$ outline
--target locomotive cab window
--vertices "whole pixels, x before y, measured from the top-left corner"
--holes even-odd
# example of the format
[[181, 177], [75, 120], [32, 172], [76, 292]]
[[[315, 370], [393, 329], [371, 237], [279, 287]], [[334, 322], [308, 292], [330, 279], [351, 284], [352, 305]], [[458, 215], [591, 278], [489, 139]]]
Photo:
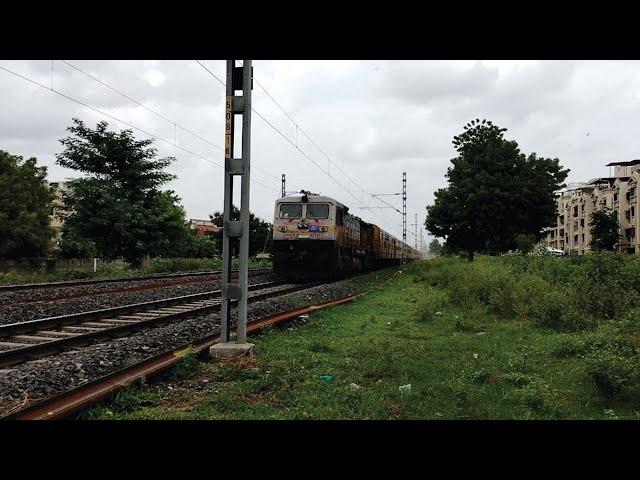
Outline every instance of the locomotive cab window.
[[280, 218], [301, 218], [302, 214], [302, 204], [288, 203], [284, 203], [280, 205]]
[[329, 204], [309, 203], [306, 207], [306, 217], [316, 219], [325, 219], [329, 217]]
[[336, 211], [336, 225], [338, 226], [342, 226], [343, 222], [343, 211], [339, 208], [337, 208]]

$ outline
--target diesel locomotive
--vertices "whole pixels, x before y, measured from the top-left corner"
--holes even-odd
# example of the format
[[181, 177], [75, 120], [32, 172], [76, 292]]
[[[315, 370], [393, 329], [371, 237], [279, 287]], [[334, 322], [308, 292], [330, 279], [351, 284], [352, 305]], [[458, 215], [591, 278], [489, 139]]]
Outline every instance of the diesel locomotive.
[[349, 213], [349, 208], [333, 198], [302, 191], [299, 195], [283, 197], [276, 200], [273, 231], [273, 266], [274, 272], [291, 279], [324, 278], [339, 278], [354, 272], [375, 268], [399, 262], [403, 254], [407, 262], [414, 261], [422, 257], [420, 252], [402, 242], [376, 225], [368, 223]]

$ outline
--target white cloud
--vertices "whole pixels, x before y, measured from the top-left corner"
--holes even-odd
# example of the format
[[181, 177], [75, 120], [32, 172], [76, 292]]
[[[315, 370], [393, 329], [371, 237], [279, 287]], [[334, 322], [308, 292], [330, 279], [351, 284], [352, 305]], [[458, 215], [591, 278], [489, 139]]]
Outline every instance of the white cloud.
[[[391, 209], [365, 210], [357, 208], [380, 204], [363, 194], [360, 187], [371, 193], [391, 193], [401, 190], [401, 172], [407, 170], [409, 224], [416, 211], [422, 224], [425, 204], [433, 200], [433, 191], [445, 185], [444, 175], [454, 152], [451, 140], [471, 118], [488, 118], [508, 129], [507, 136], [516, 140], [524, 152], [559, 158], [572, 171], [568, 181], [579, 181], [607, 173], [606, 162], [640, 157], [640, 138], [636, 133], [640, 98], [639, 62], [551, 61], [254, 61], [255, 76], [352, 179], [348, 180], [298, 132], [298, 144], [351, 191], [345, 192], [254, 114], [252, 148], [252, 177], [268, 186], [252, 185], [252, 209], [264, 219], [273, 216], [273, 203], [278, 194], [280, 173], [287, 173], [290, 190], [304, 188], [334, 196], [352, 207], [353, 212], [398, 234], [401, 220]], [[194, 61], [68, 61], [216, 145], [223, 145], [224, 88]], [[106, 118], [88, 109], [0, 70], [0, 148], [27, 157], [36, 155], [54, 180], [78, 174], [55, 166], [55, 155], [74, 115], [91, 125]], [[221, 164], [222, 152], [96, 82], [58, 60], [53, 67], [53, 88], [166, 139]], [[179, 177], [169, 185], [181, 196], [190, 217], [204, 217], [222, 206], [223, 169], [158, 140], [158, 154], [178, 159], [169, 169]], [[296, 127], [255, 84], [253, 102], [255, 108], [295, 143]], [[51, 61], [0, 61], [0, 65], [51, 86]], [[211, 71], [224, 79], [225, 61], [203, 61]], [[399, 197], [388, 197], [387, 202], [400, 206]], [[113, 128], [128, 128], [107, 118]]]

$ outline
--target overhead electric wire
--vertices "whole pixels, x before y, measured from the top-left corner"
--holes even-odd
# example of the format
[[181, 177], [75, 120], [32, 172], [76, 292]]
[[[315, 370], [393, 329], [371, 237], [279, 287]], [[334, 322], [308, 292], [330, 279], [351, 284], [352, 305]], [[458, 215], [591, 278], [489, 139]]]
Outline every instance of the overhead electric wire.
[[[224, 87], [226, 87], [226, 83], [219, 77], [205, 66], [200, 60], [196, 60], [196, 63], [202, 67], [206, 72], [214, 78]], [[286, 136], [272, 125], [266, 118], [264, 118], [252, 105], [251, 110], [261, 119], [266, 122], [277, 132], [284, 138], [288, 140]], [[274, 175], [272, 175], [276, 180], [281, 180]], [[250, 167], [254, 168], [253, 165]]]
[[364, 193], [384, 203], [390, 207], [395, 209], [398, 213], [402, 213], [395, 207], [384, 201], [373, 194], [365, 190], [352, 180], [351, 175], [340, 167], [336, 162], [331, 159], [328, 155], [308, 133], [303, 129], [299, 123], [295, 121], [291, 115], [287, 111], [280, 103], [276, 101], [272, 94], [262, 84], [257, 78], [253, 79], [256, 83], [265, 93], [279, 109], [283, 112], [296, 127], [318, 150], [328, 161], [329, 163], [334, 165], [338, 170], [344, 174], [348, 181], [354, 184]]
[[[3, 66], [0, 66], [1, 69], [11, 74], [58, 95], [66, 99], [74, 102], [104, 116], [128, 126], [178, 149], [223, 168], [223, 165], [194, 152], [179, 146], [170, 140], [161, 137], [131, 123], [116, 117], [110, 114], [98, 109], [79, 100], [54, 89], [21, 74], [11, 70]], [[271, 190], [277, 191], [277, 190], [258, 181], [251, 179], [258, 184], [263, 186]]]
[[[196, 138], [221, 151], [224, 151], [223, 147], [217, 145], [212, 142], [188, 129], [177, 122], [154, 110], [135, 99], [105, 82], [97, 78], [80, 68], [66, 61], [62, 60], [63, 63], [67, 65], [86, 76], [106, 87], [130, 101], [136, 104], [177, 127], [190, 134]], [[271, 174], [271, 173], [256, 166], [251, 166], [255, 169], [265, 174], [278, 181], [281, 179]]]
[[[308, 153], [303, 150], [294, 142], [283, 133], [261, 114], [252, 106], [252, 111], [262, 120], [268, 125], [285, 140], [290, 144], [324, 173], [346, 192], [354, 198], [359, 204], [363, 200], [358, 198], [354, 194], [314, 160]], [[370, 193], [360, 187], [352, 180], [348, 178], [348, 174], [341, 169], [336, 163], [331, 160], [317, 144], [292, 118], [275, 100], [258, 81], [254, 76], [254, 80], [287, 116], [296, 126], [316, 147], [328, 160], [332, 164], [347, 176], [347, 180], [353, 183], [365, 193], [373, 198], [377, 198]], [[195, 60], [203, 69], [219, 82], [223, 87], [227, 84], [222, 80], [199, 60]], [[386, 223], [390, 223], [389, 219], [385, 219], [373, 212], [372, 213]], [[385, 203], [400, 213], [396, 208], [383, 201]]]
[[202, 141], [223, 152], [224, 148], [211, 142], [203, 137], [188, 129], [182, 125], [145, 105], [141, 102], [118, 90], [112, 86], [96, 77], [95, 77], [82, 69], [64, 60], [60, 61], [65, 64], [86, 76], [106, 87], [130, 101], [135, 103], [141, 107], [179, 128]]
[[[327, 154], [310, 135], [301, 126], [292, 116], [274, 97], [262, 83], [257, 78], [253, 78], [255, 82], [271, 100], [287, 117], [295, 126], [297, 131], [301, 132], [316, 148], [328, 161], [330, 165], [333, 164], [339, 171], [343, 173], [348, 182], [354, 185], [366, 195], [378, 200], [402, 215], [402, 213], [399, 209], [366, 190], [360, 186], [352, 179], [350, 174], [344, 170], [334, 161]], [[329, 173], [325, 171], [326, 174], [333, 178]], [[389, 222], [389, 220], [385, 218], [385, 222]], [[298, 148], [296, 143], [296, 148]]]

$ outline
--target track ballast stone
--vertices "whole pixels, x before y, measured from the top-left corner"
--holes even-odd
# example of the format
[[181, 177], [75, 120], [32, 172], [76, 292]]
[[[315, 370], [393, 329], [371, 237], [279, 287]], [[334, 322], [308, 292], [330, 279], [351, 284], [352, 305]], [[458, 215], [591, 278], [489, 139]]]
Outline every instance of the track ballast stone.
[[[145, 285], [158, 285], [158, 287], [151, 290], [120, 292], [114, 292], [74, 298], [60, 299], [53, 301], [39, 301], [28, 303], [21, 303], [0, 305], [0, 324], [18, 323], [42, 318], [82, 312], [158, 300], [174, 297], [217, 290], [221, 287], [220, 277], [218, 276], [208, 281], [167, 286], [162, 286], [162, 282], [149, 283]], [[249, 276], [249, 284], [261, 283], [276, 280], [277, 276], [271, 273]]]
[[[217, 332], [219, 328], [219, 314], [215, 313], [196, 317], [134, 333], [127, 337], [117, 338], [49, 356], [45, 358], [28, 362], [0, 370], [0, 416], [14, 409], [16, 405], [26, 401], [30, 404], [71, 389], [115, 371], [165, 351], [190, 343]], [[353, 294], [363, 289], [360, 285], [366, 280], [377, 279], [378, 283], [390, 274], [388, 269], [362, 275], [358, 278], [317, 286], [306, 290], [248, 304], [248, 320], [252, 321], [266, 316], [313, 303], [320, 303], [344, 296]]]

